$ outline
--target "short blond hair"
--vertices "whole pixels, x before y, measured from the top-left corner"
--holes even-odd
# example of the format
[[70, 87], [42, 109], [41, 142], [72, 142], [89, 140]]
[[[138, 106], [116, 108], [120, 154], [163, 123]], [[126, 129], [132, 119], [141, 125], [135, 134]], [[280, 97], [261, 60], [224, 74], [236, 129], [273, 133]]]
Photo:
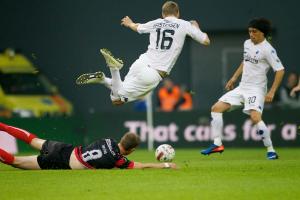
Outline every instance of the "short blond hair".
[[164, 3], [162, 7], [162, 14], [166, 16], [172, 15], [176, 16], [179, 12], [179, 7], [177, 3], [172, 1], [168, 1]]
[[134, 133], [128, 132], [121, 138], [120, 143], [124, 149], [124, 150], [128, 151], [132, 149], [137, 147], [140, 143], [140, 139], [138, 135]]

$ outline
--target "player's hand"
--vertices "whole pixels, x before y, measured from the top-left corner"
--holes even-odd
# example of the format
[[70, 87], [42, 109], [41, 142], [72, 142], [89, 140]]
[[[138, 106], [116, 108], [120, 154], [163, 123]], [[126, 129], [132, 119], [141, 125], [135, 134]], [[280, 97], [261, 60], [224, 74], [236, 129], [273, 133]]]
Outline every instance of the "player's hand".
[[273, 100], [275, 93], [271, 91], [269, 91], [265, 97], [265, 102], [267, 103], [271, 103]]
[[191, 20], [190, 23], [194, 26], [198, 28], [200, 28], [200, 27], [197, 21], [195, 20]]
[[296, 96], [296, 92], [292, 90], [290, 93], [290, 96], [294, 98]]
[[170, 169], [177, 169], [177, 165], [174, 163], [168, 163]]
[[126, 27], [130, 27], [131, 24], [133, 24], [133, 22], [129, 16], [124, 17], [121, 21], [121, 25], [125, 26]]
[[234, 88], [234, 84], [236, 80], [232, 78], [226, 83], [225, 88], [227, 91], [232, 90]]
[[295, 87], [291, 90], [290, 95], [291, 97], [295, 97], [296, 96], [296, 92], [300, 91], [300, 85], [299, 85]]

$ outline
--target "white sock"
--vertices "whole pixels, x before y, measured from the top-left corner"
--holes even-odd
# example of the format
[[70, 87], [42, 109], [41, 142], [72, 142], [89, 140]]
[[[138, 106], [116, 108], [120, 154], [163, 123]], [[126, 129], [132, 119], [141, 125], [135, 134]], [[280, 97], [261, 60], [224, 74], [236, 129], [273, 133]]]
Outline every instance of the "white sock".
[[113, 69], [110, 68], [111, 76], [112, 76], [111, 81], [111, 89], [112, 93], [111, 96], [115, 98], [119, 98], [118, 93], [118, 92], [122, 86], [122, 81], [120, 75], [119, 70]]
[[105, 77], [101, 83], [102, 84], [111, 90], [112, 88], [112, 80], [109, 78]]
[[265, 147], [267, 147], [267, 151], [270, 152], [275, 152], [274, 148], [273, 147], [272, 142], [270, 137], [270, 133], [267, 127], [263, 121], [260, 121], [260, 122], [256, 124], [257, 128], [258, 134], [262, 136], [262, 139]]
[[218, 146], [221, 146], [222, 144], [222, 136], [223, 124], [223, 120], [222, 113], [211, 112], [211, 118], [212, 116], [211, 125], [212, 136], [214, 140], [214, 144]]
[[267, 148], [267, 152], [275, 152], [274, 148], [272, 147], [274, 146], [270, 146], [268, 147]]

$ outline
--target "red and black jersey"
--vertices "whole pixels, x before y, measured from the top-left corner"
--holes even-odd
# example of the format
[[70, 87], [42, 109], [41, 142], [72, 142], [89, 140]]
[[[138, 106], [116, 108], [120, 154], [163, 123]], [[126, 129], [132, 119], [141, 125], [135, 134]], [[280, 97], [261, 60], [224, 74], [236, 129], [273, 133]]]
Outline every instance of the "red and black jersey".
[[128, 169], [133, 168], [134, 164], [135, 163], [129, 160], [124, 156], [120, 154], [120, 150], [116, 142], [112, 139], [102, 139], [94, 142], [87, 146], [83, 147], [76, 147], [75, 152], [76, 152], [76, 156], [79, 161], [88, 168], [101, 169], [110, 169], [115, 167], [123, 169]]

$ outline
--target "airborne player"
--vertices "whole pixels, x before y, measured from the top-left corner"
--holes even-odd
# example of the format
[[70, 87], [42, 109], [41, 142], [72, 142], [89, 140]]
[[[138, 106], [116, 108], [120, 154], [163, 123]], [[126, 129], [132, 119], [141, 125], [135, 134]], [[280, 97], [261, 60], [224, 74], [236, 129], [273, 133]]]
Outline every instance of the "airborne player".
[[111, 79], [106, 77], [103, 72], [99, 72], [81, 75], [76, 82], [78, 84], [83, 84], [98, 83], [103, 84], [111, 90], [111, 100], [114, 105], [119, 105], [142, 98], [144, 96], [156, 87], [162, 79], [169, 75], [183, 47], [186, 36], [190, 36], [196, 41], [205, 45], [209, 45], [210, 41], [206, 33], [201, 31], [197, 22], [193, 20], [189, 22], [178, 18], [180, 16], [178, 4], [168, 0], [162, 7], [162, 18], [157, 19], [143, 24], [135, 23], [127, 16], [122, 19], [121, 24], [130, 29], [141, 34], [145, 33], [150, 34], [149, 38], [150, 42], [147, 52], [143, 54], [131, 65], [130, 69], [123, 82], [121, 81], [119, 70], [123, 67], [123, 63], [120, 59], [116, 59], [107, 49], [101, 49], [100, 51], [104, 57], [111, 73]]

